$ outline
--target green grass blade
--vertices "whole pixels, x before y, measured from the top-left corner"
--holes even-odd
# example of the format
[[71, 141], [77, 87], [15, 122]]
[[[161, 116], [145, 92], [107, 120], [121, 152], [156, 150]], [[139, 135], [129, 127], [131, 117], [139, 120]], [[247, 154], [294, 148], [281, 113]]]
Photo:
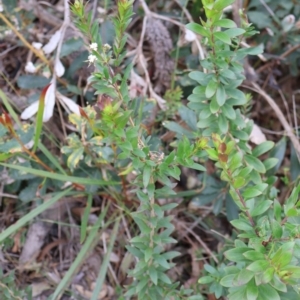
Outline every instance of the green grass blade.
[[38, 145], [38, 147], [42, 152], [55, 167], [63, 174], [67, 175], [66, 171], [61, 167], [61, 165], [55, 156], [45, 147], [43, 143], [39, 142]]
[[64, 290], [70, 282], [74, 273], [78, 270], [79, 266], [83, 263], [86, 256], [90, 251], [99, 239], [99, 232], [98, 232], [101, 227], [103, 220], [106, 215], [109, 205], [107, 205], [100, 215], [97, 221], [94, 226], [93, 226], [89, 235], [77, 256], [75, 260], [65, 275], [61, 282], [60, 282], [51, 298], [53, 300], [59, 299], [59, 296]]
[[102, 288], [105, 278], [109, 264], [109, 261], [110, 257], [118, 232], [120, 222], [120, 218], [118, 218], [115, 223], [110, 240], [110, 242], [103, 260], [98, 276], [93, 293], [91, 300], [97, 300], [100, 292]]
[[88, 218], [90, 213], [92, 202], [92, 194], [88, 194], [88, 199], [86, 208], [85, 208], [83, 216], [81, 221], [80, 234], [80, 243], [82, 244], [84, 241], [86, 237], [86, 231], [88, 224]]
[[37, 115], [36, 119], [35, 130], [34, 140], [33, 151], [35, 153], [38, 146], [39, 141], [41, 134], [43, 126], [43, 118], [45, 106], [45, 96], [47, 91], [50, 86], [50, 84], [43, 89], [39, 99], [39, 103]]
[[50, 207], [56, 202], [60, 199], [65, 196], [70, 192], [72, 188], [63, 191], [55, 194], [53, 197], [37, 207], [20, 219], [14, 224], [10, 226], [2, 232], [0, 234], [0, 243], [5, 239], [8, 237], [23, 226], [30, 221], [32, 221], [34, 217], [35, 217]]
[[9, 114], [18, 125], [21, 129], [22, 127], [22, 125], [17, 114], [15, 112], [13, 108], [9, 102], [8, 99], [3, 91], [0, 88], [0, 98], [2, 99], [3, 103], [7, 110]]
[[71, 176], [56, 173], [52, 173], [47, 171], [30, 168], [22, 166], [14, 165], [12, 164], [0, 163], [0, 165], [5, 166], [9, 168], [15, 169], [31, 174], [45, 178], [49, 178], [57, 180], [66, 182], [69, 181], [69, 182], [81, 184], [86, 185], [98, 185], [102, 186], [113, 185], [120, 185], [120, 182], [112, 181], [106, 181], [93, 178], [86, 178]]

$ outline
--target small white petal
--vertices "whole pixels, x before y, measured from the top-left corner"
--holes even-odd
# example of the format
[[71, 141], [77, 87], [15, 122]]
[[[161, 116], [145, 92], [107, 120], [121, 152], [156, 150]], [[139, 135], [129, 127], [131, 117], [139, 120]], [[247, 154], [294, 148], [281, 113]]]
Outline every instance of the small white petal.
[[40, 50], [42, 48], [43, 44], [39, 42], [32, 42], [32, 45], [35, 49]]
[[34, 73], [36, 72], [36, 68], [32, 62], [30, 61], [28, 62], [27, 63], [25, 67], [25, 71], [29, 73]]
[[186, 29], [185, 34], [185, 36], [184, 37], [187, 42], [191, 42], [195, 40], [196, 39], [196, 35], [190, 30]]
[[37, 113], [39, 104], [39, 101], [35, 101], [37, 102], [34, 102], [30, 105], [23, 111], [21, 115], [21, 119], [26, 120], [30, 118]]
[[69, 109], [72, 113], [74, 113], [78, 115], [80, 115], [80, 112], [79, 105], [77, 105], [74, 101], [69, 98], [62, 95], [62, 94], [58, 94], [60, 95], [58, 96], [59, 100], [65, 104]]
[[44, 52], [47, 54], [48, 54], [54, 51], [56, 48], [61, 37], [61, 29], [57, 30], [50, 39], [48, 43], [43, 47]]
[[230, 5], [226, 7], [223, 9], [223, 12], [228, 12], [232, 11], [232, 5]]
[[273, 29], [271, 29], [267, 27], [265, 28], [267, 32], [270, 36], [274, 36], [274, 32], [271, 30]]
[[283, 28], [283, 31], [286, 32], [290, 31], [294, 26], [295, 22], [295, 16], [291, 14], [289, 15], [288, 15], [283, 19], [281, 23]]
[[55, 104], [55, 94], [56, 84], [53, 80], [51, 83], [51, 84], [47, 90], [45, 97], [45, 104], [43, 118], [43, 122], [47, 122], [53, 115], [53, 112]]
[[33, 147], [34, 143], [34, 142], [32, 139], [31, 141], [24, 145], [27, 149], [31, 149]]
[[97, 9], [100, 14], [106, 14], [106, 10], [104, 8], [100, 7], [97, 8]]
[[253, 124], [252, 132], [251, 133], [249, 138], [251, 142], [257, 145], [258, 145], [266, 141], [266, 137], [259, 127], [255, 124]]
[[96, 56], [91, 54], [91, 55], [88, 56], [88, 60], [90, 64], [95, 62], [97, 59], [97, 57]]
[[97, 51], [98, 46], [97, 43], [93, 43], [91, 44], [90, 45], [90, 49], [96, 51]]
[[0, 12], [3, 12], [4, 11], [3, 6], [4, 5], [0, 4]]
[[56, 75], [59, 77], [63, 76], [64, 72], [65, 74], [65, 69], [63, 65], [59, 59], [58, 60], [57, 59], [54, 67]]

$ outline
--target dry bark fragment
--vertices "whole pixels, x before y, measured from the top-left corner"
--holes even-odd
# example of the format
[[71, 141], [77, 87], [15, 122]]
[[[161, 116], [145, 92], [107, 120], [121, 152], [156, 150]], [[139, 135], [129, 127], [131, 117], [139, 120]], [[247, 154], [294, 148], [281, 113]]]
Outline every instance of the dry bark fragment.
[[161, 21], [157, 19], [153, 18], [149, 18], [146, 29], [145, 36], [151, 48], [154, 57], [155, 73], [154, 75], [155, 85], [154, 91], [159, 94], [163, 93], [169, 86], [171, 81], [172, 74], [174, 70], [175, 65], [173, 60], [170, 55], [173, 48], [173, 44], [169, 33], [167, 29]]

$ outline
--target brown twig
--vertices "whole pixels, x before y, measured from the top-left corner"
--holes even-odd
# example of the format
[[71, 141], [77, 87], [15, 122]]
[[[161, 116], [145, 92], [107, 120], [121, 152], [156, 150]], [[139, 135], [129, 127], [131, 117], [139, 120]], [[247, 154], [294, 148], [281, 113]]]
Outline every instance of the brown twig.
[[294, 147], [299, 161], [300, 161], [300, 143], [298, 139], [294, 133], [292, 128], [288, 122], [287, 121], [284, 115], [274, 100], [262, 89], [261, 89], [259, 85], [254, 82], [251, 82], [252, 86], [254, 87], [256, 92], [262, 96], [268, 103], [274, 111], [286, 132], [287, 136], [290, 138], [292, 143]]

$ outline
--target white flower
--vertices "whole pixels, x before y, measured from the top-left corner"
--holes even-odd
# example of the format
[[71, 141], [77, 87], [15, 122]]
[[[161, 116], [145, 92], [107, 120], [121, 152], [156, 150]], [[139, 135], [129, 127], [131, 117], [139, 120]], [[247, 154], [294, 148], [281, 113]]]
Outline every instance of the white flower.
[[36, 72], [36, 68], [32, 62], [30, 61], [28, 62], [27, 63], [25, 67], [25, 71], [29, 73], [34, 73]]
[[57, 93], [57, 96], [60, 102], [63, 106], [66, 105], [69, 110], [73, 113], [80, 115], [80, 109], [79, 105], [78, 105], [71, 99], [62, 95], [63, 94]]
[[63, 65], [60, 60], [61, 59], [57, 59], [55, 62], [55, 64], [54, 69], [57, 76], [59, 77], [63, 76], [64, 72], [65, 74], [65, 69]]
[[294, 27], [295, 21], [295, 16], [291, 14], [289, 15], [288, 15], [282, 20], [281, 24], [284, 32], [288, 32], [289, 31]]
[[94, 63], [97, 59], [97, 57], [96, 56], [91, 54], [91, 55], [88, 56], [88, 60], [89, 64], [90, 64]]
[[106, 52], [110, 50], [111, 48], [111, 46], [110, 45], [106, 43], [106, 44], [103, 45], [103, 49], [105, 53]]
[[[43, 120], [43, 122], [47, 122], [53, 115], [53, 113], [55, 102], [55, 98], [56, 82], [54, 78], [51, 82], [51, 83], [46, 92], [44, 101], [45, 101]], [[80, 115], [80, 107], [72, 100], [66, 97], [59, 93], [57, 93], [58, 100], [59, 100], [64, 107], [66, 107], [72, 112], [78, 115]], [[39, 101], [36, 101], [26, 108], [21, 115], [21, 118], [25, 120], [30, 118], [35, 114], [37, 113], [39, 105]]]
[[62, 30], [60, 29], [58, 29], [50, 39], [48, 43], [43, 47], [44, 52], [47, 54], [49, 54], [55, 50], [58, 44], [60, 39], [61, 39]]
[[1, 0], [0, 2], [0, 12], [3, 12], [4, 11], [3, 6]]
[[91, 44], [90, 45], [90, 49], [94, 51], [97, 51], [98, 46], [97, 43], [93, 43]]
[[[55, 97], [56, 81], [53, 79], [50, 84], [46, 92], [44, 101], [45, 101], [43, 118], [43, 122], [47, 122], [52, 116], [55, 103]], [[33, 115], [37, 113], [39, 105], [39, 101], [37, 101], [33, 103], [23, 111], [20, 118], [25, 120], [31, 118]]]
[[190, 30], [186, 29], [185, 31], [185, 35], [184, 37], [185, 41], [190, 42], [194, 41], [196, 39], [196, 35]]
[[43, 44], [39, 42], [32, 42], [32, 45], [35, 49], [40, 50], [42, 48]]

